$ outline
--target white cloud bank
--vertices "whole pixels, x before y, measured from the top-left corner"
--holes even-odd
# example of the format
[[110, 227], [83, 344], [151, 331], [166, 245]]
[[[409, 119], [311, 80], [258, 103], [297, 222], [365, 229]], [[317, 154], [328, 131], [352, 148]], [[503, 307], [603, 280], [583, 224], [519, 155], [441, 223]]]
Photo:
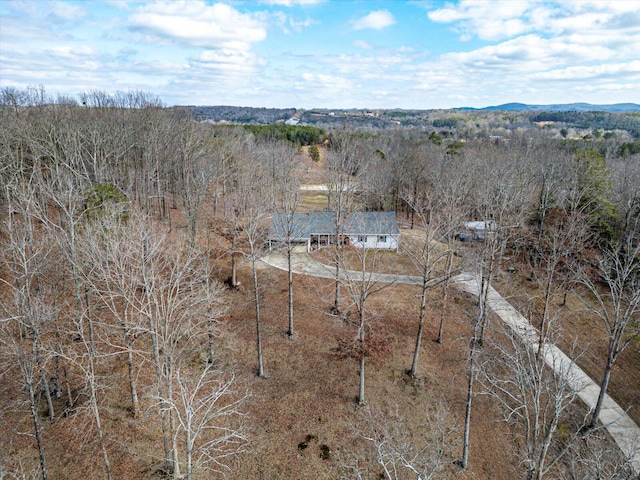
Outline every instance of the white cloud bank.
[[157, 2], [140, 8], [129, 20], [131, 29], [145, 34], [148, 41], [161, 40], [175, 41], [191, 46], [207, 48], [227, 48], [235, 50], [249, 50], [252, 43], [263, 41], [266, 37], [266, 28], [262, 21], [249, 14], [243, 14], [228, 5], [220, 3], [209, 6], [202, 1], [183, 0], [175, 2]]
[[459, 106], [483, 106], [516, 101], [528, 103], [565, 103], [584, 100], [593, 103], [640, 102], [640, 12], [635, 1], [467, 0], [446, 3], [389, 1], [373, 11], [366, 1], [277, 0], [218, 2], [210, 0], [89, 2], [34, 0], [25, 2], [0, 0], [0, 87], [43, 84], [49, 91], [70, 94], [96, 89], [108, 91], [138, 89], [153, 92], [170, 104], [227, 104], [257, 106], [351, 108], [447, 108]]

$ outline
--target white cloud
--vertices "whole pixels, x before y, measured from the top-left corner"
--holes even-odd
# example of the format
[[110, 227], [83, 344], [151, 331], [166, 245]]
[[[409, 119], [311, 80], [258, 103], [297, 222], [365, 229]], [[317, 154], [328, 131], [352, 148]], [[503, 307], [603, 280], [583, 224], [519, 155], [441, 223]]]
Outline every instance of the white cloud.
[[353, 22], [353, 27], [355, 30], [368, 29], [382, 29], [395, 24], [396, 21], [393, 15], [387, 10], [378, 10], [372, 12], [365, 16]]
[[576, 62], [587, 62], [610, 59], [615, 53], [605, 47], [569, 43], [555, 38], [547, 39], [534, 34], [530, 34], [500, 43], [465, 52], [454, 52], [446, 54], [441, 57], [463, 69], [486, 70], [499, 69], [504, 72], [528, 72], [543, 71], [549, 68], [557, 67]]
[[257, 57], [249, 52], [239, 50], [227, 49], [218, 49], [214, 50], [207, 50], [201, 53], [197, 59], [191, 60], [190, 65], [194, 67], [207, 69], [209, 73], [214, 72], [218, 74], [235, 74], [250, 75], [255, 73], [254, 69], [261, 64]]
[[271, 23], [279, 28], [286, 34], [291, 34], [291, 31], [300, 33], [305, 28], [322, 23], [320, 21], [312, 18], [307, 18], [304, 20], [297, 20], [283, 12], [275, 12], [270, 15], [270, 23]]
[[229, 5], [219, 3], [210, 6], [199, 0], [182, 0], [178, 2], [155, 3], [144, 6], [129, 18], [132, 30], [141, 32], [149, 37], [172, 41], [185, 45], [208, 48], [234, 48], [249, 49], [251, 44], [266, 39], [266, 31], [264, 23], [252, 15], [240, 13]]
[[490, 1], [464, 0], [455, 6], [448, 4], [443, 8], [431, 11], [427, 14], [430, 20], [441, 23], [450, 23], [457, 22], [457, 28], [461, 33], [462, 38], [466, 40], [475, 35], [484, 39], [496, 39], [514, 36], [526, 32], [529, 27], [519, 18], [527, 12], [532, 2], [524, 0], [520, 1]]
[[640, 26], [640, 15], [636, 1], [596, 1], [542, 2], [531, 0], [508, 1], [504, 0], [463, 0], [455, 5], [447, 3], [445, 7], [429, 11], [427, 15], [433, 22], [453, 24], [454, 29], [464, 41], [476, 36], [484, 40], [496, 40], [514, 37], [536, 31], [546, 35], [569, 35], [575, 33], [595, 34], [605, 32], [618, 36], [621, 30], [636, 29]]
[[573, 66], [536, 73], [530, 77], [536, 80], [571, 81], [579, 80], [582, 81], [589, 79], [610, 79], [615, 78], [619, 79], [630, 78], [640, 81], [640, 60], [630, 62], [610, 64], [603, 64], [584, 66]]
[[[531, 103], [564, 103], [592, 98], [594, 92], [600, 88], [609, 95], [607, 102], [622, 101], [637, 101], [637, 92], [627, 87], [614, 91], [610, 86], [614, 78], [627, 85], [640, 84], [638, 60], [640, 49], [640, 15], [634, 2], [577, 1], [573, 2], [499, 1], [475, 1], [463, 0], [459, 4], [447, 6], [427, 13], [432, 21], [450, 24], [463, 40], [476, 37], [492, 43], [477, 49], [447, 53], [435, 60], [419, 67], [415, 78], [424, 78], [422, 85], [438, 88], [434, 76], [446, 71], [453, 72], [451, 76], [464, 79], [462, 83], [449, 82], [450, 93], [467, 95], [470, 101], [496, 103], [502, 103], [509, 98]], [[503, 101], [491, 101], [498, 93]], [[544, 95], [545, 100], [540, 102], [540, 95]]]
[[[592, 103], [639, 102], [640, 85], [640, 12], [635, 1], [570, 1], [540, 0], [421, 2], [388, 2], [385, 7], [348, 23], [349, 29], [361, 28], [360, 32], [345, 32], [345, 14], [329, 2], [304, 10], [300, 9], [320, 2], [313, 0], [217, 0], [145, 1], [103, 0], [99, 3], [55, 0], [0, 1], [0, 85], [24, 86], [42, 83], [49, 91], [66, 93], [98, 89], [109, 91], [133, 89], [152, 90], [170, 103], [230, 104], [259, 106], [444, 108], [454, 106], [484, 106], [512, 100], [530, 103], [565, 103], [569, 101], [588, 101]], [[379, 29], [408, 20], [404, 8], [415, 8], [419, 3], [433, 22], [441, 23], [462, 39], [482, 39], [478, 44], [450, 42], [450, 34], [442, 35], [442, 28], [433, 29], [426, 18], [421, 19], [424, 30], [403, 31], [403, 37], [394, 37], [400, 27], [370, 38], [364, 29]], [[436, 56], [424, 47], [430, 40], [445, 48], [449, 51]], [[362, 0], [344, 0], [362, 6]], [[321, 22], [323, 29], [308, 28]], [[284, 40], [278, 29], [289, 35]]]
[[321, 23], [319, 20], [311, 18], [307, 18], [301, 21], [298, 21], [292, 18], [289, 18], [289, 24], [293, 30], [297, 32], [301, 32], [305, 28], [309, 27], [313, 25], [317, 25]]

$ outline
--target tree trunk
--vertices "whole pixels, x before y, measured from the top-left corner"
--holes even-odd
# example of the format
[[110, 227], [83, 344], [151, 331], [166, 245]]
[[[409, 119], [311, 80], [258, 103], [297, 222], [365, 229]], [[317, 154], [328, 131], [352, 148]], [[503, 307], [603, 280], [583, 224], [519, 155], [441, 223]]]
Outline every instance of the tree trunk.
[[424, 324], [424, 315], [426, 304], [427, 285], [426, 278], [423, 278], [420, 307], [419, 316], [419, 324], [416, 339], [412, 365], [408, 373], [414, 378], [417, 374], [417, 369], [419, 357], [419, 354], [423, 332]]
[[[84, 285], [83, 290], [83, 296], [77, 300], [81, 308], [79, 322], [80, 330], [79, 334], [87, 346], [82, 327], [85, 316], [89, 338], [88, 347], [88, 359], [89, 377], [88, 379], [91, 393], [90, 397], [91, 405], [99, 441], [101, 447], [107, 480], [111, 480], [111, 470], [110, 463], [104, 437], [104, 433], [102, 427], [100, 414], [97, 402], [97, 395], [95, 365], [96, 357], [95, 335], [90, 303], [88, 286]], [[76, 291], [78, 295], [80, 291], [80, 279], [76, 262], [74, 262], [74, 270], [76, 277]]]
[[360, 329], [359, 333], [360, 353], [360, 362], [359, 383], [359, 387], [358, 404], [362, 406], [366, 404], [365, 395], [365, 353], [366, 355], [365, 346], [365, 335], [364, 314], [362, 310], [360, 312]]
[[473, 393], [473, 387], [475, 371], [474, 362], [475, 361], [473, 351], [470, 356], [470, 364], [468, 381], [467, 396], [465, 414], [465, 420], [463, 438], [463, 453], [461, 463], [462, 468], [467, 468], [470, 444], [470, 422]]
[[41, 361], [40, 348], [40, 340], [39, 331], [37, 327], [32, 329], [34, 337], [33, 341], [34, 343], [35, 356], [36, 364], [40, 373], [46, 400], [47, 404], [49, 420], [52, 424], [55, 419], [55, 413], [48, 381], [47, 377], [47, 373], [44, 368]]
[[[167, 398], [164, 391], [163, 382], [163, 377], [157, 333], [153, 330], [152, 326], [151, 334], [157, 383], [157, 395], [159, 399]], [[163, 442], [165, 465], [165, 471], [170, 475], [173, 471], [173, 467], [172, 463], [171, 450], [169, 443], [169, 429], [167, 419], [167, 415], [165, 411], [161, 409], [161, 427]]]
[[445, 283], [443, 286], [442, 305], [440, 313], [440, 319], [438, 333], [436, 340], [437, 344], [443, 344], [443, 330], [445, 315], [445, 311], [447, 306], [448, 296], [448, 289], [447, 282], [445, 279]]
[[358, 403], [361, 407], [366, 404], [365, 395], [365, 355], [363, 351], [361, 354], [360, 361], [359, 384], [359, 390]]
[[188, 212], [188, 219], [189, 241], [189, 245], [191, 248], [195, 248], [196, 237], [197, 227], [197, 207], [191, 207], [196, 210], [192, 212]]
[[49, 416], [49, 420], [52, 424], [55, 419], [55, 414], [48, 380], [47, 382], [46, 373], [42, 368], [41, 372], [41, 376], [43, 384], [43, 387], [45, 394]]
[[[481, 283], [480, 288], [479, 303], [481, 316], [480, 321], [480, 334], [477, 340], [477, 345], [482, 346], [484, 342], [485, 329], [488, 322], [487, 307], [488, 297], [492, 282], [497, 261], [496, 256], [496, 245], [493, 243], [489, 245], [490, 251], [490, 255], [486, 267], [482, 267]], [[497, 257], [502, 259], [502, 254]], [[489, 241], [494, 242], [495, 238]]]
[[445, 314], [446, 309], [447, 311], [448, 293], [448, 288], [449, 280], [451, 276], [451, 272], [453, 267], [453, 250], [450, 240], [449, 242], [449, 252], [447, 256], [447, 261], [442, 293], [442, 307], [440, 311], [440, 318], [438, 334], [436, 342], [440, 344], [443, 342], [443, 329]]
[[259, 291], [258, 279], [256, 265], [256, 260], [253, 254], [251, 258], [252, 264], [253, 281], [256, 324], [258, 368], [258, 377], [265, 378], [263, 363], [260, 318]]
[[138, 398], [135, 378], [134, 363], [133, 353], [132, 348], [132, 344], [129, 333], [128, 328], [125, 327], [124, 331], [125, 343], [127, 351], [127, 365], [130, 388], [131, 399], [132, 403], [132, 414], [133, 418], [136, 418], [139, 410], [139, 402]]
[[135, 379], [134, 364], [133, 353], [131, 349], [131, 343], [129, 339], [127, 350], [127, 364], [129, 380], [131, 397], [132, 405], [132, 414], [133, 418], [137, 417], [139, 409], [139, 403]]
[[43, 480], [48, 480], [48, 474], [45, 457], [44, 447], [42, 438], [41, 427], [38, 412], [37, 404], [32, 383], [30, 380], [26, 382], [27, 390], [29, 397], [30, 407], [33, 423], [34, 421], [34, 432], [37, 444], [42, 477]]
[[207, 318], [208, 341], [208, 364], [214, 364], [214, 350], [213, 343], [214, 337], [213, 322], [211, 318]]
[[[410, 227], [413, 231], [414, 227], [415, 209], [411, 207]], [[416, 202], [417, 192], [417, 182], [414, 183], [413, 196], [413, 202]]]
[[103, 429], [102, 429], [100, 413], [97, 402], [97, 395], [93, 359], [90, 358], [89, 373], [90, 377], [89, 380], [91, 392], [91, 405], [96, 425], [96, 429], [98, 434], [98, 438], [102, 452], [107, 480], [111, 480], [111, 470], [109, 458], [105, 442]]
[[336, 244], [335, 249], [335, 273], [335, 295], [333, 311], [335, 315], [340, 315], [340, 262], [338, 248]]
[[293, 283], [292, 260], [292, 246], [290, 242], [287, 249], [288, 278], [288, 285], [289, 319], [289, 324], [288, 335], [290, 339], [294, 337], [294, 319], [293, 296]]
[[123, 336], [127, 353], [127, 367], [132, 405], [132, 413], [133, 419], [137, 417], [139, 406], [135, 377], [135, 373], [132, 342], [130, 334], [130, 328], [128, 327], [126, 307], [123, 298], [122, 315], [123, 320], [121, 324]]
[[232, 234], [231, 257], [231, 287], [236, 288], [238, 284], [237, 281], [237, 260], [236, 255], [237, 241], [237, 237], [238, 233], [237, 230], [236, 225], [234, 225]]
[[[172, 448], [173, 470], [173, 474], [174, 478], [181, 478], [180, 464], [178, 452], [178, 442], [177, 435], [172, 435]], [[174, 416], [171, 409], [169, 411], [169, 426], [171, 433], [175, 432], [175, 428]], [[172, 391], [169, 392], [170, 397], [168, 398], [172, 398]]]
[[172, 223], [171, 212], [171, 208], [167, 207], [166, 208], [166, 215], [168, 227], [168, 233], [171, 233], [172, 231]]
[[[180, 468], [178, 442], [173, 408], [167, 408], [167, 416], [169, 436], [171, 440], [171, 448], [170, 453], [173, 469], [172, 474], [174, 478], [181, 478]], [[173, 403], [173, 385], [174, 371], [173, 367], [175, 364], [173, 354], [163, 351], [162, 354], [163, 369], [165, 373], [163, 380], [164, 380], [164, 398], [167, 399], [171, 406]]]
[[[56, 337], [55, 350], [56, 378], [64, 383], [64, 389], [67, 393], [67, 402], [69, 407], [73, 407], [74, 403], [72, 397], [70, 384], [63, 356], [63, 350], [59, 328], [58, 323], [55, 321], [55, 339]], [[62, 385], [60, 385], [59, 394], [62, 397]]]
[[[165, 198], [162, 189], [160, 178], [158, 178], [156, 182], [159, 213], [159, 215], [161, 220], [164, 220], [166, 212], [167, 211]], [[156, 163], [156, 171], [160, 173], [160, 166]], [[152, 209], [149, 209], [149, 212], [152, 213]]]
[[71, 409], [74, 405], [74, 400], [72, 395], [71, 386], [69, 380], [69, 376], [66, 368], [63, 364], [62, 369], [64, 377], [67, 394], [68, 400], [68, 405]]
[[490, 287], [490, 283], [491, 273], [489, 273], [489, 277], [482, 275], [478, 302], [479, 309], [478, 320], [480, 329], [480, 333], [478, 338], [474, 340], [478, 344], [476, 345], [482, 346], [484, 342], [484, 338], [485, 330], [488, 318], [487, 311], [488, 295]]
[[540, 357], [543, 350], [545, 342], [548, 336], [549, 327], [549, 312], [552, 293], [553, 278], [548, 276], [546, 280], [547, 280], [547, 284], [545, 289], [545, 293], [543, 309], [540, 326], [540, 336], [537, 353], [537, 356]]
[[567, 305], [568, 289], [565, 289], [563, 295], [563, 300], [561, 304], [562, 308], [563, 307]]
[[470, 423], [473, 394], [473, 388], [475, 377], [475, 371], [476, 351], [478, 344], [478, 330], [483, 317], [483, 310], [481, 307], [475, 320], [473, 329], [469, 355], [469, 373], [468, 380], [467, 397], [465, 413], [465, 421], [463, 437], [463, 453], [461, 463], [462, 468], [466, 468], [468, 464], [468, 459], [470, 446], [470, 442], [469, 438], [470, 434]]
[[603, 378], [601, 383], [599, 395], [597, 401], [590, 424], [590, 428], [595, 428], [597, 424], [601, 410], [603, 402], [605, 396], [607, 391], [611, 373], [612, 367], [615, 360], [613, 352], [613, 348], [612, 341], [610, 341], [609, 350], [607, 360], [607, 362], [605, 366]]
[[[545, 468], [546, 458], [551, 444], [552, 436], [546, 435], [544, 440], [540, 454], [538, 458], [535, 475], [535, 480], [542, 480], [545, 472]], [[555, 425], [553, 429], [555, 431]]]
[[185, 471], [186, 469], [185, 476], [186, 480], [192, 480], [192, 446], [191, 433], [189, 430], [186, 435], [185, 448]]

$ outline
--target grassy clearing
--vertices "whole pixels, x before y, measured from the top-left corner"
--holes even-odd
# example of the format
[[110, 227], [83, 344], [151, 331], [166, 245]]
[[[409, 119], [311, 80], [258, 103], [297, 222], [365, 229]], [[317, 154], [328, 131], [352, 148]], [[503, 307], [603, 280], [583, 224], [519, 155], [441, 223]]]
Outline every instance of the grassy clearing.
[[328, 195], [326, 192], [318, 191], [303, 191], [299, 209], [300, 212], [316, 211], [320, 211], [327, 210], [328, 206]]

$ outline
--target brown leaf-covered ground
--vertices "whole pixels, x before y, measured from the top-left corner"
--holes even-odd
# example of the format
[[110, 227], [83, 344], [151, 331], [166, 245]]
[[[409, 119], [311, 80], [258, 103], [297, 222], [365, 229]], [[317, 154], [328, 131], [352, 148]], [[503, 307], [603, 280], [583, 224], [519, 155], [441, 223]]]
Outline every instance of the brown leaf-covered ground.
[[[266, 379], [255, 378], [252, 382], [251, 418], [253, 439], [249, 455], [241, 461], [244, 478], [337, 478], [338, 463], [334, 455], [323, 461], [319, 445], [326, 445], [334, 452], [349, 449], [352, 442], [351, 426], [357, 418], [358, 364], [356, 360], [340, 358], [334, 351], [338, 337], [355, 335], [355, 330], [340, 318], [329, 314], [332, 303], [333, 283], [326, 280], [295, 276], [296, 313], [296, 334], [293, 340], [288, 339], [286, 332], [288, 324], [287, 310], [286, 273], [263, 268], [260, 279], [265, 286], [264, 347]], [[464, 414], [467, 361], [467, 340], [470, 329], [468, 310], [472, 310], [473, 298], [458, 294], [448, 309], [444, 344], [440, 345], [433, 341], [437, 334], [438, 308], [429, 308], [429, 319], [422, 348], [418, 380], [411, 379], [405, 373], [410, 365], [417, 324], [418, 301], [416, 288], [393, 285], [370, 299], [370, 311], [374, 327], [392, 347], [390, 355], [378, 362], [370, 361], [367, 365], [366, 399], [369, 404], [376, 407], [398, 402], [418, 425], [424, 422], [424, 414], [440, 402], [450, 409], [453, 422], [459, 427], [453, 442], [451, 462], [461, 454], [461, 439]], [[451, 464], [446, 470], [457, 478], [484, 478], [505, 479], [517, 477], [516, 461], [511, 450], [508, 429], [500, 419], [495, 405], [486, 397], [478, 396], [474, 407], [470, 469], [466, 472]], [[248, 292], [234, 292], [245, 304], [244, 312], [228, 320], [244, 346], [238, 354], [242, 360], [241, 367], [247, 375], [254, 375], [257, 367], [255, 348], [255, 327]], [[308, 436], [318, 439], [302, 451], [298, 447]]]

